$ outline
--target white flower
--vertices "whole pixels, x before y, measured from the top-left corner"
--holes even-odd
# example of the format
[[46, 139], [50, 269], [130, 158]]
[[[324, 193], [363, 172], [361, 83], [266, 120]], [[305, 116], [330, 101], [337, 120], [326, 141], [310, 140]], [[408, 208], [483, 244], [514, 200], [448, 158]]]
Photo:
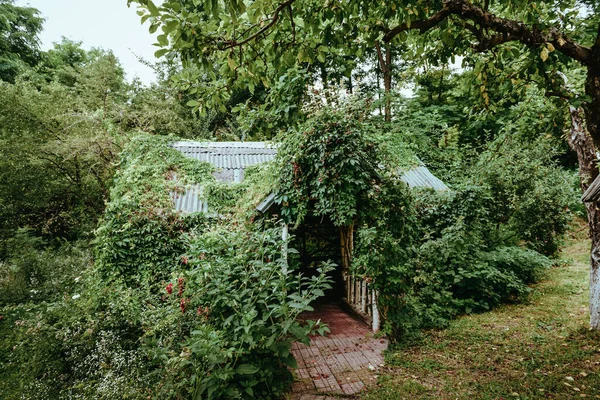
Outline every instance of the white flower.
[[76, 294], [72, 296], [72, 299], [76, 300], [77, 299], [81, 297], [80, 294]]
[[79, 282], [79, 281], [81, 277], [79, 276], [74, 279], [76, 281], [74, 282]]

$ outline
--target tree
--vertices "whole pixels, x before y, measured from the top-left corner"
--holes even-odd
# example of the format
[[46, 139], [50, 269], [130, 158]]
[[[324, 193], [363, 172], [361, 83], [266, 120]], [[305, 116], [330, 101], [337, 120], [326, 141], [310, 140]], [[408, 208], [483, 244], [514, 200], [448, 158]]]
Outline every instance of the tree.
[[[518, 0], [457, 0], [369, 2], [354, 0], [343, 2], [324, 2], [313, 0], [258, 1], [244, 2], [239, 0], [178, 2], [166, 0], [159, 9], [151, 0], [128, 0], [142, 5], [142, 22], [149, 20], [151, 32], [161, 28], [156, 55], [161, 56], [171, 51], [180, 54], [185, 64], [193, 64], [204, 68], [216, 66], [220, 74], [212, 74], [212, 86], [219, 95], [206, 91], [200, 95], [207, 104], [220, 102], [232, 88], [254, 86], [260, 81], [267, 87], [286, 75], [290, 68], [311, 69], [318, 61], [323, 62], [329, 57], [342, 55], [348, 59], [345, 65], [351, 65], [365, 50], [377, 46], [397, 46], [401, 43], [410, 43], [415, 56], [444, 61], [463, 54], [478, 74], [483, 97], [488, 97], [487, 77], [494, 75], [488, 70], [497, 66], [496, 72], [504, 77], [504, 81], [494, 80], [507, 91], [523, 80], [539, 84], [550, 94], [555, 93], [570, 101], [576, 111], [581, 104], [587, 129], [571, 136], [573, 147], [579, 154], [581, 185], [584, 190], [598, 174], [594, 152], [600, 145], [600, 5], [594, 0], [561, 0], [540, 3]], [[592, 240], [590, 285], [591, 326], [600, 330], [600, 222], [599, 203], [587, 206], [590, 235]], [[575, 96], [565, 93], [564, 84], [556, 73], [582, 67], [585, 71], [585, 79]], [[572, 127], [581, 127], [582, 120], [578, 119]]]
[[13, 82], [22, 65], [33, 66], [39, 62], [41, 54], [39, 50], [39, 44], [38, 35], [42, 29], [43, 18], [41, 18], [37, 9], [29, 7], [23, 7], [15, 6], [13, 0], [0, 0], [0, 80]]
[[[66, 41], [56, 46], [53, 52], [44, 55], [41, 67], [27, 70], [17, 76], [15, 83], [0, 82], [0, 211], [0, 237], [9, 237], [19, 228], [30, 227], [38, 234], [51, 238], [75, 238], [86, 235], [92, 229], [108, 195], [110, 180], [122, 137], [115, 121], [120, 114], [120, 107], [125, 101], [126, 88], [122, 68], [112, 53], [98, 50], [84, 51], [76, 44]], [[75, 58], [68, 54], [78, 54]]]

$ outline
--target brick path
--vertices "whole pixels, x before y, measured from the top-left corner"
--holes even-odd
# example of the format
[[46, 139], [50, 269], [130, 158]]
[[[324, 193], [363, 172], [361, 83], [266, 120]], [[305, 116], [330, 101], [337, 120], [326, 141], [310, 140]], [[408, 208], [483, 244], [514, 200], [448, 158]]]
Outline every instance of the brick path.
[[[296, 379], [292, 387], [291, 399], [295, 400], [332, 399], [337, 398], [341, 395], [354, 395], [376, 382], [376, 372], [383, 363], [383, 351], [387, 346], [387, 340], [380, 338], [374, 338], [370, 328], [365, 323], [341, 309], [339, 305], [321, 305], [316, 307], [315, 311], [301, 316], [305, 319], [318, 320], [328, 324], [331, 331], [326, 337], [318, 336], [312, 337], [310, 347], [296, 342], [292, 347], [292, 351], [298, 362], [298, 368], [295, 372]], [[338, 397], [327, 396], [328, 393]]]

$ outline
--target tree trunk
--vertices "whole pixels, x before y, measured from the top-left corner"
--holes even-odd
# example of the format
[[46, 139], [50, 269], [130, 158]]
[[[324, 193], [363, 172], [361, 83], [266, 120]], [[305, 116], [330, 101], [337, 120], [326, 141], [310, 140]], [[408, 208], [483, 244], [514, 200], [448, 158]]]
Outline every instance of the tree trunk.
[[390, 44], [386, 42], [385, 55], [384, 55], [380, 46], [379, 42], [376, 42], [376, 48], [381, 71], [383, 76], [384, 84], [385, 103], [384, 110], [385, 121], [391, 121], [391, 98], [390, 98], [392, 83], [392, 60]]
[[[570, 106], [571, 123], [571, 128], [568, 140], [569, 146], [577, 153], [579, 165], [579, 169], [580, 185], [583, 193], [589, 185], [598, 175], [597, 159], [594, 142], [591, 135], [587, 134], [584, 127], [582, 114], [582, 110], [574, 107]], [[593, 329], [600, 329], [600, 209], [600, 202], [589, 202], [585, 204], [588, 218], [589, 230], [589, 235], [591, 239], [590, 274], [590, 324]]]
[[384, 91], [386, 96], [385, 109], [385, 120], [390, 123], [391, 119], [391, 101], [390, 94], [391, 96], [392, 78], [392, 68], [391, 51], [389, 43], [386, 46], [386, 57], [385, 61], [386, 67], [384, 71]]

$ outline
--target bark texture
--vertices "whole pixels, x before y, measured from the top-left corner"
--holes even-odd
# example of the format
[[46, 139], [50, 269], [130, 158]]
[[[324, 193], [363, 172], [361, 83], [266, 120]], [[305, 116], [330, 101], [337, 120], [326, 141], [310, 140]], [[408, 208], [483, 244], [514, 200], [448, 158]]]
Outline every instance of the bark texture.
[[[598, 175], [597, 159], [596, 155], [594, 142], [589, 134], [588, 135], [584, 127], [583, 114], [582, 110], [571, 106], [569, 110], [571, 117], [571, 127], [568, 139], [569, 146], [577, 153], [579, 165], [579, 172], [581, 191], [585, 192], [591, 183]], [[598, 201], [585, 203], [588, 218], [589, 230], [589, 235], [591, 240], [590, 265], [590, 324], [593, 329], [600, 329], [600, 209], [600, 205]]]
[[386, 97], [385, 102], [385, 106], [384, 111], [385, 121], [390, 122], [391, 120], [391, 101], [390, 97], [392, 85], [392, 57], [391, 52], [390, 45], [386, 43], [385, 48], [385, 54], [382, 50], [379, 42], [376, 42], [376, 48], [381, 71], [382, 71], [384, 83], [384, 92]]

